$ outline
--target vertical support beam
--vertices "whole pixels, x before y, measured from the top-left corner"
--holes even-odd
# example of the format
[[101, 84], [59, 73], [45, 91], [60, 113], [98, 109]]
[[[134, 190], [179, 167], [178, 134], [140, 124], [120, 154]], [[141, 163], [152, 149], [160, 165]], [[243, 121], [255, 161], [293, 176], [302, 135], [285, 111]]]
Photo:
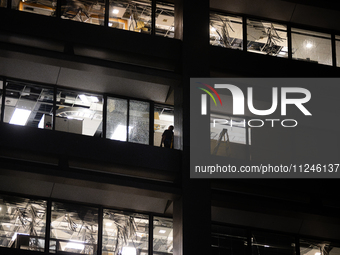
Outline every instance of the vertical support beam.
[[103, 208], [101, 205], [98, 210], [98, 232], [97, 249], [97, 255], [101, 255], [102, 253], [102, 247], [103, 231]]
[[[182, 40], [182, 54], [181, 69], [182, 77], [181, 84], [175, 88], [175, 107], [174, 111], [175, 125], [175, 149], [182, 149], [182, 163], [181, 172], [182, 172], [180, 184], [182, 189], [182, 197], [174, 201], [174, 255], [193, 254], [211, 254], [211, 200], [210, 181], [206, 179], [190, 179], [190, 77], [210, 77], [210, 66], [209, 62], [210, 50], [209, 20], [210, 16], [210, 9], [209, 0], [196, 1], [194, 5], [190, 1], [184, 0], [177, 0], [175, 3], [175, 38]], [[208, 122], [207, 130], [210, 128]]]
[[243, 34], [242, 33], [243, 42], [242, 40], [243, 44], [243, 51], [246, 52], [247, 52], [247, 19], [244, 15], [242, 18], [243, 28], [242, 32]]
[[153, 146], [154, 144], [154, 102], [150, 102], [149, 119], [149, 145]]
[[130, 99], [127, 99], [127, 119], [126, 132], [127, 136], [126, 134], [126, 142], [130, 141], [129, 140], [129, 123], [130, 119], [129, 121], [130, 117]]
[[12, 0], [7, 0], [7, 8], [10, 9], [12, 8]]
[[[250, 129], [247, 124], [246, 125], [245, 123], [246, 128], [245, 126], [246, 132], [246, 159], [249, 160], [250, 160], [250, 140], [249, 133]], [[245, 119], [245, 122], [247, 123], [247, 119]]]
[[289, 23], [287, 26], [287, 34], [288, 46], [287, 44], [288, 48], [288, 59], [292, 59], [292, 35], [291, 26]]
[[295, 238], [295, 255], [300, 255], [300, 239], [297, 235]]
[[105, 7], [104, 22], [104, 27], [108, 27], [109, 19], [110, 4], [110, 0], [106, 0], [105, 3]]
[[149, 217], [149, 229], [148, 233], [149, 237], [148, 242], [148, 255], [153, 255], [153, 228], [154, 230], [153, 221], [153, 214], [150, 214]]
[[44, 249], [46, 254], [49, 253], [50, 238], [51, 224], [51, 217], [52, 201], [53, 200], [49, 199], [47, 201], [46, 224], [45, 241], [45, 245]]
[[157, 34], [155, 33], [156, 25], [156, 0], [152, 0], [152, 8], [151, 23], [151, 34], [153, 35]]
[[7, 80], [6, 78], [5, 78], [1, 81], [3, 81], [2, 96], [1, 101], [2, 99], [1, 106], [2, 106], [1, 109], [1, 117], [0, 121], [1, 123], [4, 122], [5, 105], [6, 90]]
[[61, 18], [61, 9], [62, 1], [61, 0], [57, 0], [56, 15], [57, 18]]
[[334, 32], [331, 36], [331, 40], [332, 52], [332, 64], [335, 68], [337, 66], [336, 59], [336, 43], [335, 36]]
[[102, 133], [102, 137], [105, 138], [106, 138], [107, 128], [107, 109], [108, 99], [107, 94], [104, 94], [103, 112], [103, 118], [102, 122], [103, 120]]

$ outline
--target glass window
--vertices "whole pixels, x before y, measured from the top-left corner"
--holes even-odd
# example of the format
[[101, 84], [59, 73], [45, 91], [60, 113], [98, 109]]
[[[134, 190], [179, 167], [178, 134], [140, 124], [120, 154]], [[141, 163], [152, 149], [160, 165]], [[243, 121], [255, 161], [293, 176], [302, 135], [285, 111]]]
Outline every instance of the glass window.
[[300, 254], [303, 255], [335, 255], [339, 254], [340, 250], [340, 246], [339, 244], [335, 244], [331, 242], [327, 241], [316, 240], [306, 239], [300, 239]]
[[174, 4], [170, 3], [161, 2], [157, 2], [156, 7], [156, 35], [172, 38], [174, 37]]
[[44, 242], [46, 223], [46, 209], [47, 205], [46, 201], [0, 195], [0, 247], [4, 247], [38, 251], [44, 251], [45, 240]]
[[172, 106], [160, 105], [155, 105], [154, 108], [154, 146], [160, 146], [163, 132], [171, 125], [174, 125], [174, 109]]
[[218, 14], [210, 11], [210, 44], [212, 45], [235, 49], [243, 49], [243, 43], [242, 18], [238, 16], [224, 15]]
[[328, 65], [332, 65], [332, 58], [331, 39], [331, 35], [327, 34], [310, 31], [300, 29], [292, 28], [292, 55], [293, 59], [301, 60], [311, 62]]
[[[211, 150], [211, 154], [215, 155], [235, 158], [244, 159], [246, 158], [246, 146], [247, 142], [246, 131], [246, 120], [241, 118], [219, 115], [215, 114], [211, 114], [210, 121]], [[250, 144], [250, 128], [249, 130], [249, 146]]]
[[212, 254], [241, 255], [246, 255], [247, 239], [246, 231], [242, 229], [235, 228], [223, 226], [212, 225], [212, 238], [211, 242], [212, 246]]
[[287, 31], [287, 26], [279, 24], [261, 20], [257, 20], [247, 19], [247, 51], [252, 52], [274, 56], [283, 57], [288, 57]]
[[290, 236], [279, 235], [271, 233], [267, 233], [259, 232], [256, 231], [252, 233], [252, 254], [255, 255], [294, 255], [295, 253], [295, 238]]
[[143, 144], [149, 144], [149, 122], [150, 104], [146, 102], [131, 100], [129, 102], [129, 142], [133, 142]]
[[153, 235], [153, 254], [167, 254], [165, 253], [172, 254], [173, 252], [173, 220], [168, 218], [156, 217], [154, 217], [154, 223], [153, 221], [154, 226]]
[[109, 21], [108, 26], [111, 27], [126, 30], [144, 33], [150, 33], [151, 29], [151, 1], [147, 0], [134, 1], [124, 0], [110, 0], [109, 15]]
[[55, 16], [56, 12], [56, 10], [57, 0], [31, 0], [27, 1], [21, 0], [11, 0], [12, 2], [12, 9], [15, 9], [21, 11], [33, 13], [41, 15], [50, 16]]
[[5, 105], [4, 122], [18, 125], [34, 127], [38, 128], [52, 129], [53, 95], [53, 89], [48, 87], [44, 87], [32, 84], [28, 84], [17, 82], [13, 82], [11, 81], [6, 83], [6, 94]]
[[107, 125], [106, 138], [113, 139], [111, 140], [127, 141], [127, 120], [128, 102], [126, 99], [112, 98], [108, 98], [107, 105]]
[[7, 0], [0, 0], [0, 7], [7, 7]]
[[103, 229], [102, 254], [105, 255], [117, 254], [128, 255], [148, 255], [148, 243], [149, 221], [148, 216], [142, 214], [121, 212], [116, 210], [104, 209], [103, 222]]
[[337, 60], [336, 66], [339, 67], [340, 67], [340, 36], [336, 35], [335, 37], [336, 41], [335, 40], [336, 46], [336, 62]]
[[81, 22], [98, 25], [104, 25], [105, 4], [104, 0], [88, 1], [82, 0], [66, 0], [62, 2], [61, 8], [62, 12], [61, 17], [64, 19], [69, 19], [75, 21]]
[[59, 251], [76, 253], [81, 254], [97, 254], [98, 224], [98, 209], [96, 208], [82, 206], [71, 204], [52, 202], [51, 219], [50, 251], [53, 253], [58, 253]]
[[91, 136], [101, 136], [102, 130], [102, 119], [103, 103], [103, 99], [101, 95], [59, 89], [57, 92], [56, 113], [56, 120], [55, 129], [59, 131], [63, 131], [67, 132], [74, 133]]

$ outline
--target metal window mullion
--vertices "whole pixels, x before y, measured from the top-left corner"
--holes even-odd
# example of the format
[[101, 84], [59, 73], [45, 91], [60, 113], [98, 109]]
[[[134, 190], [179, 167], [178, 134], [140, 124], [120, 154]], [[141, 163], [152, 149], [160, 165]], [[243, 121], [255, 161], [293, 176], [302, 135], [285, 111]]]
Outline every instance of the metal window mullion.
[[2, 99], [0, 100], [2, 100], [1, 105], [2, 103], [1, 108], [1, 118], [0, 122], [3, 122], [4, 121], [5, 105], [6, 90], [7, 80], [5, 77], [2, 81], [3, 81], [2, 95]]
[[109, 19], [110, 3], [110, 2], [111, 1], [107, 0], [105, 2], [105, 6], [104, 21], [104, 27], [108, 27]]
[[130, 99], [127, 99], [127, 118], [126, 122], [127, 120], [126, 131], [126, 142], [129, 142], [129, 130], [130, 114]]
[[56, 15], [57, 18], [60, 18], [61, 16], [61, 9], [62, 1], [61, 0], [57, 0]]
[[52, 200], [48, 198], [47, 203], [46, 221], [45, 244], [44, 250], [45, 248], [45, 253], [49, 253], [50, 245], [50, 241], [51, 223], [51, 216], [52, 204]]
[[247, 52], [247, 18], [243, 16], [242, 19], [243, 27], [242, 25], [243, 30], [242, 28], [243, 35], [242, 33], [243, 37], [243, 51], [246, 52]]
[[331, 34], [331, 41], [332, 57], [332, 64], [335, 68], [337, 66], [336, 57], [336, 45], [335, 34]]
[[149, 228], [148, 235], [149, 233], [148, 244], [148, 255], [153, 255], [153, 227], [154, 229], [153, 224], [153, 214], [150, 214], [149, 217]]
[[103, 112], [103, 117], [102, 122], [103, 120], [102, 133], [102, 137], [105, 138], [107, 137], [107, 112], [108, 98], [106, 94], [104, 94]]
[[288, 24], [287, 27], [287, 36], [288, 46], [287, 44], [288, 48], [288, 59], [292, 59], [292, 33], [290, 24]]
[[55, 130], [56, 118], [56, 109], [57, 105], [56, 107], [57, 95], [57, 86], [54, 86], [53, 101], [53, 109], [52, 124], [53, 122], [52, 126], [52, 130]]
[[98, 210], [98, 232], [97, 249], [97, 255], [101, 255], [102, 253], [102, 247], [103, 231], [103, 208], [101, 205]]
[[247, 119], [244, 119], [246, 123], [245, 122], [246, 134], [246, 159], [249, 160], [250, 160], [250, 151], [249, 136], [249, 130], [250, 130], [247, 124]]
[[246, 251], [246, 255], [252, 255], [252, 232], [249, 228], [247, 231], [247, 244]]
[[152, 102], [150, 103], [149, 104], [149, 145], [154, 145], [154, 103]]
[[155, 33], [156, 25], [156, 0], [152, 0], [152, 7], [151, 22], [151, 34], [153, 35], [157, 34]]
[[298, 236], [296, 236], [295, 239], [295, 255], [300, 255], [300, 240]]

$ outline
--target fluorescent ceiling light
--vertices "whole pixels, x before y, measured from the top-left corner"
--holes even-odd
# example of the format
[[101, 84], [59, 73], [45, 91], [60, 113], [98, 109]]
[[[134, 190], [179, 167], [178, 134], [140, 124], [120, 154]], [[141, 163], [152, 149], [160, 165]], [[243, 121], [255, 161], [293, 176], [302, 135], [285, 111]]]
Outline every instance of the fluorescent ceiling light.
[[[116, 140], [122, 141], [126, 141], [127, 137], [126, 130], [126, 126], [124, 125], [118, 125], [118, 126], [115, 130], [112, 136], [111, 135], [111, 139]], [[133, 127], [129, 126], [129, 133]]]
[[166, 230], [161, 229], [160, 231], [159, 229], [159, 233], [163, 234], [166, 233]]
[[113, 9], [112, 13], [114, 14], [118, 14], [119, 12], [119, 10], [117, 9]]
[[108, 222], [104, 225], [108, 226], [112, 226], [112, 223], [110, 222]]
[[306, 44], [306, 48], [312, 48], [313, 46], [313, 44], [309, 42]]
[[79, 95], [79, 97], [83, 103], [88, 103], [89, 102], [86, 96], [87, 95], [81, 94], [83, 95]]
[[214, 32], [217, 30], [213, 27], [211, 27], [211, 31]]
[[122, 251], [122, 255], [136, 255], [136, 249], [133, 247], [123, 247]]
[[89, 97], [91, 101], [95, 103], [99, 102], [99, 99], [98, 98], [94, 96], [91, 96]]
[[24, 126], [26, 124], [27, 120], [29, 117], [32, 111], [23, 109], [16, 108], [13, 114], [9, 123], [12, 124], [20, 125]]
[[[83, 245], [85, 244], [79, 243], [81, 241], [74, 241], [72, 242], [68, 242], [66, 246], [64, 247], [67, 248], [81, 250], [83, 250], [85, 246]], [[71, 239], [70, 241], [72, 241]]]
[[316, 252], [315, 255], [321, 255], [321, 253], [320, 252]]

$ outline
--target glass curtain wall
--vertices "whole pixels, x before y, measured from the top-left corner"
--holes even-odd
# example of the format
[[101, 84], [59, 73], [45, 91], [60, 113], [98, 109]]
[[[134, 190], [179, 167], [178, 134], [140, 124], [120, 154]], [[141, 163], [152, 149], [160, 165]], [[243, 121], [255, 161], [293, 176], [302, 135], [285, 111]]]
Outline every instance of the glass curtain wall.
[[36, 251], [44, 251], [45, 239], [46, 217], [47, 201], [31, 199], [10, 196], [0, 195], [0, 247], [4, 247], [22, 249]]
[[173, 220], [168, 218], [158, 217], [154, 217], [153, 223], [154, 227], [153, 234], [153, 254], [158, 254], [162, 255], [169, 254], [173, 254]]
[[175, 22], [174, 18], [174, 14], [175, 8], [174, 4], [170, 3], [161, 2], [157, 2], [156, 7], [156, 15], [155, 13], [156, 19], [156, 24], [155, 22], [156, 29], [155, 34], [160, 36], [172, 38], [174, 37]]
[[98, 226], [98, 210], [97, 208], [81, 206], [73, 204], [52, 202], [51, 218], [50, 253], [69, 252], [81, 254], [97, 254]]
[[243, 50], [243, 30], [242, 17], [229, 15], [224, 15], [213, 12], [210, 12], [210, 44], [215, 46]]
[[86, 23], [98, 25], [104, 25], [105, 8], [105, 0], [66, 0], [62, 1], [61, 10], [61, 18]]
[[69, 90], [63, 89], [58, 89], [56, 99], [56, 117], [55, 130], [61, 131], [85, 135], [92, 136], [96, 136], [100, 137], [102, 133], [102, 126], [103, 98], [101, 95]]
[[109, 20], [108, 26], [114, 28], [132, 31], [137, 32], [151, 34], [151, 12], [152, 14], [151, 0], [130, 1], [126, 0], [109, 0]]
[[291, 236], [279, 235], [271, 233], [267, 233], [263, 232], [253, 231], [252, 234], [252, 254], [255, 255], [295, 255], [296, 251], [295, 250], [295, 238]]
[[260, 20], [247, 19], [247, 51], [252, 52], [274, 56], [283, 57], [288, 57], [287, 26], [279, 24], [266, 21]]
[[311, 62], [321, 64], [328, 65], [332, 65], [332, 58], [331, 39], [331, 35], [329, 34], [322, 33], [300, 29], [292, 28], [292, 55], [293, 59]]
[[40, 86], [32, 84], [20, 83], [21, 82], [8, 81], [6, 85], [6, 96], [4, 116], [4, 122], [17, 125], [34, 127], [39, 128], [43, 128], [52, 129], [52, 121], [47, 119], [52, 118], [53, 108], [53, 88], [45, 86]]
[[[33, 13], [41, 15], [50, 16], [56, 16], [56, 12], [57, 0], [24, 0], [26, 1], [20, 0], [11, 0], [12, 8], [13, 9], [21, 11]], [[5, 0], [0, 0], [3, 1]]]
[[115, 254], [140, 255], [148, 255], [149, 223], [149, 219], [148, 215], [141, 214], [135, 213], [130, 213], [108, 209], [104, 209], [103, 222], [103, 245], [102, 254], [105, 255]]

